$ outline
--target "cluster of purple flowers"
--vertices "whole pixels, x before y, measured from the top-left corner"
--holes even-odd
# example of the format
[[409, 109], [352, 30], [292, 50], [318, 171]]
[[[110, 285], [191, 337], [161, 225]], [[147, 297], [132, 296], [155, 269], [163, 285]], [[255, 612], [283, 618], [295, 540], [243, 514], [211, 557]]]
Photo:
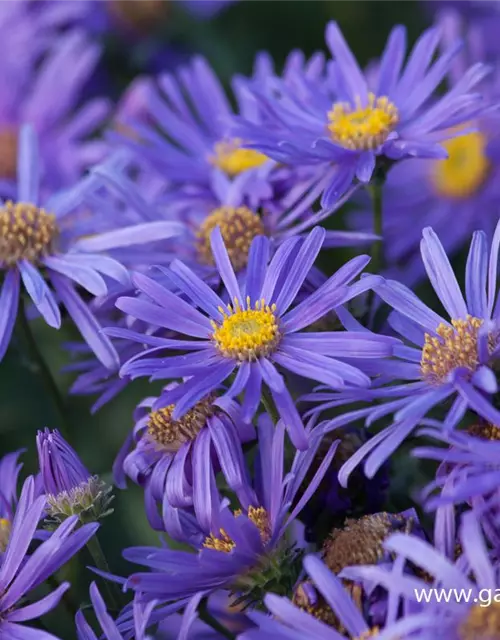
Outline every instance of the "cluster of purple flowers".
[[[238, 638], [389, 640], [498, 640], [500, 636], [500, 299], [497, 288], [500, 247], [499, 112], [498, 54], [489, 43], [488, 7], [465, 18], [447, 6], [408, 52], [404, 27], [394, 27], [379, 60], [363, 71], [334, 21], [326, 26], [327, 55], [291, 53], [280, 74], [266, 54], [258, 55], [251, 77], [234, 76], [229, 97], [207, 61], [198, 57], [153, 79], [137, 78], [119, 107], [85, 93], [100, 53], [94, 36], [117, 25], [132, 38], [159, 20], [162, 3], [76, 0], [0, 3], [0, 30], [14, 54], [0, 63], [6, 80], [16, 77], [15, 88], [0, 104], [0, 360], [26, 345], [61, 409], [57, 389], [31, 329], [37, 318], [56, 331], [67, 321], [83, 339], [65, 344], [68, 372], [76, 374], [71, 393], [96, 396], [95, 412], [140, 378], [164, 385], [139, 402], [112, 469], [113, 484], [124, 492], [131, 481], [143, 495], [147, 521], [159, 537], [159, 545], [126, 547], [122, 558], [134, 565], [124, 577], [107, 565], [96, 534], [111, 521], [115, 497], [108, 476], [91, 473], [70, 444], [75, 434], [45, 428], [37, 434], [38, 471], [19, 486], [21, 450], [0, 457], [0, 640], [58, 640], [42, 616], [66, 607], [79, 640]], [[84, 546], [92, 556], [88, 604], [77, 601], [70, 580]], [[426, 482], [394, 490], [423, 461], [438, 462]], [[183, 9], [208, 17], [225, 3], [185, 1]], [[436, 295], [428, 304], [410, 288], [424, 279]], [[449, 259], [468, 245], [463, 281]], [[348, 247], [354, 253], [334, 270], [335, 250]]]

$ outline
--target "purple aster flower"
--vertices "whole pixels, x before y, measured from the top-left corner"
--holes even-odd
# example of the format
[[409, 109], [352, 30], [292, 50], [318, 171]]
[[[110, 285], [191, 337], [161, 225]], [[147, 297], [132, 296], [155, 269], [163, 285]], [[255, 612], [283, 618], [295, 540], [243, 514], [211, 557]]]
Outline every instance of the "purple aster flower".
[[485, 533], [495, 546], [500, 545], [500, 536], [498, 530], [500, 507], [498, 487], [500, 482], [500, 467], [498, 463], [500, 452], [500, 429], [496, 426], [483, 421], [479, 421], [467, 427], [467, 432], [443, 429], [440, 422], [421, 430], [421, 434], [449, 446], [445, 447], [427, 446], [415, 448], [412, 452], [414, 456], [440, 461], [435, 480], [426, 487], [422, 495], [427, 510], [436, 511], [436, 517], [448, 522], [449, 530], [454, 526], [455, 511], [466, 504], [473, 509], [481, 523]]
[[[321, 440], [313, 430], [306, 432], [309, 447], [307, 451], [296, 451], [290, 468], [287, 472], [284, 465], [285, 427], [281, 421], [274, 427], [268, 415], [264, 414], [258, 422], [259, 447], [257, 452], [255, 477], [252, 486], [248, 485], [246, 493], [251, 501], [246, 503], [239, 497], [241, 509], [235, 512], [230, 511], [227, 500], [222, 500], [215, 487], [215, 476], [207, 470], [204, 497], [207, 516], [197, 522], [186, 513], [178, 512], [177, 516], [184, 525], [184, 536], [199, 553], [167, 549], [137, 548], [125, 549], [124, 558], [152, 568], [150, 572], [132, 574], [126, 584], [141, 593], [144, 598], [162, 601], [171, 601], [189, 598], [200, 592], [205, 595], [219, 588], [229, 590], [241, 602], [260, 601], [266, 591], [289, 592], [298, 577], [297, 568], [300, 551], [289, 539], [292, 525], [313, 493], [331, 462], [337, 446], [335, 441], [311, 481], [306, 492], [297, 501], [297, 495], [314, 457]], [[168, 518], [177, 514], [169, 512]]]
[[334, 59], [325, 79], [314, 83], [302, 78], [303, 91], [298, 92], [282, 83], [278, 91], [254, 90], [253, 95], [261, 109], [270, 114], [273, 126], [261, 127], [259, 123], [243, 117], [236, 118], [231, 133], [247, 141], [245, 146], [259, 151], [279, 162], [289, 165], [314, 165], [324, 182], [323, 206], [328, 209], [355, 179], [365, 184], [370, 181], [377, 165], [408, 157], [445, 158], [446, 152], [440, 143], [450, 136], [449, 128], [470, 120], [480, 109], [481, 97], [470, 92], [488, 71], [481, 63], [473, 66], [453, 89], [437, 99], [435, 94], [437, 87], [444, 78], [460, 48], [457, 41], [432, 63], [440, 38], [439, 29], [431, 29], [424, 32], [415, 46], [405, 67], [406, 35], [404, 27], [399, 26], [393, 29], [381, 59], [377, 81], [373, 88], [359, 67], [335, 22], [327, 26], [326, 40]]
[[[278, 640], [344, 640], [347, 634], [354, 640], [367, 640], [372, 637], [378, 640], [393, 640], [397, 638], [403, 638], [404, 624], [395, 622], [397, 611], [393, 605], [388, 612], [387, 619], [383, 627], [373, 627], [366, 620], [353, 599], [340, 580], [316, 557], [309, 555], [304, 560], [304, 568], [314, 584], [306, 583], [304, 596], [314, 598], [309, 607], [309, 612], [284, 597], [270, 593], [263, 599], [272, 616], [257, 612], [249, 614], [257, 627], [246, 632], [240, 636], [242, 640], [258, 640], [274, 638]], [[330, 614], [330, 622], [334, 617], [337, 629], [321, 620], [321, 615], [327, 608]]]
[[94, 71], [100, 55], [100, 46], [89, 42], [79, 29], [61, 35], [56, 31], [57, 21], [43, 11], [35, 13], [29, 9], [34, 3], [21, 1], [14, 3], [4, 3], [0, 8], [0, 33], [5, 46], [9, 49], [10, 55], [4, 57], [0, 65], [0, 74], [10, 88], [0, 102], [0, 141], [2, 152], [0, 163], [0, 188], [3, 194], [14, 197], [19, 132], [24, 123], [30, 123], [39, 136], [41, 160], [41, 183], [43, 191], [69, 187], [89, 165], [101, 159], [107, 146], [103, 142], [88, 139], [99, 128], [103, 126], [110, 110], [109, 100], [97, 97], [82, 103], [82, 91]]
[[[249, 199], [248, 205], [254, 207], [271, 199], [271, 205], [281, 199], [285, 198], [294, 203], [293, 198], [311, 189], [309, 208], [322, 190], [316, 186], [317, 179], [307, 167], [293, 168], [278, 164], [260, 152], [246, 148], [244, 140], [229, 134], [229, 122], [233, 110], [221, 84], [207, 62], [202, 57], [196, 57], [187, 65], [182, 66], [177, 73], [163, 73], [158, 79], [158, 90], [151, 86], [148, 93], [147, 114], [148, 123], [128, 121], [135, 133], [134, 137], [127, 135], [122, 141], [180, 191], [176, 198], [209, 189], [211, 184], [213, 169], [217, 168], [230, 179], [245, 175], [245, 179], [239, 182], [242, 195]], [[247, 89], [256, 79], [237, 76], [233, 79], [232, 86], [237, 105], [236, 111], [266, 127], [265, 115], [256, 110], [255, 101]], [[270, 72], [259, 64], [255, 72], [256, 76], [266, 75]], [[189, 184], [186, 188], [186, 176], [189, 176]]]
[[[86, 620], [82, 611], [78, 612], [75, 618], [77, 634], [78, 640], [123, 640], [130, 637], [127, 633], [122, 633], [118, 626], [108, 612], [106, 605], [94, 581], [90, 587], [90, 596], [93, 608], [99, 625], [102, 630], [102, 634], [96, 635]], [[148, 640], [149, 636], [145, 633], [151, 611], [155, 603], [153, 602], [145, 606], [141, 605], [137, 598], [133, 603], [134, 637], [137, 640]]]
[[[461, 249], [475, 230], [483, 230], [491, 240], [498, 218], [498, 207], [500, 200], [500, 144], [498, 136], [500, 121], [498, 110], [500, 95], [500, 74], [496, 72], [481, 82], [480, 89], [484, 99], [485, 110], [473, 121], [452, 129], [453, 137], [442, 144], [448, 153], [447, 159], [425, 160], [417, 163], [409, 160], [396, 165], [389, 171], [384, 190], [383, 230], [384, 244], [384, 258], [390, 275], [411, 285], [425, 274], [417, 252], [422, 230], [430, 225], [440, 237], [447, 254], [451, 256]], [[452, 88], [460, 83], [471, 61], [484, 60], [483, 39], [474, 36], [467, 24], [468, 45], [455, 60], [449, 74], [449, 84]], [[457, 15], [448, 12], [439, 22], [446, 40], [451, 44], [464, 29]], [[352, 215], [353, 227], [369, 230], [373, 216], [371, 209]], [[457, 217], [461, 221], [460, 226], [452, 223]], [[484, 212], [479, 218], [476, 211]]]
[[[255, 438], [254, 427], [243, 422], [241, 415], [241, 407], [233, 400], [212, 393], [199, 401], [179, 419], [175, 420], [171, 417], [176, 406], [168, 403], [169, 393], [177, 388], [178, 384], [174, 382], [166, 386], [164, 392], [158, 397], [145, 398], [138, 406], [134, 414], [135, 424], [134, 430], [127, 439], [114, 465], [115, 480], [118, 486], [124, 486], [124, 473], [146, 488], [145, 498], [148, 516], [152, 525], [162, 527], [154, 501], [161, 503], [164, 515], [171, 508], [194, 508], [195, 515], [201, 520], [206, 513], [206, 475], [211, 467], [214, 473], [221, 469], [228, 485], [236, 494], [245, 490], [248, 483], [246, 479], [247, 473], [241, 445]], [[174, 536], [178, 532], [166, 530]]]
[[47, 501], [48, 515], [58, 522], [76, 514], [82, 522], [94, 521], [111, 513], [110, 504], [113, 498], [110, 494], [111, 489], [106, 486], [96, 475], [92, 476], [83, 464], [78, 455], [61, 436], [57, 430], [51, 431], [46, 428], [43, 432], [39, 431], [36, 438], [41, 477]]
[[118, 355], [110, 341], [103, 333], [95, 317], [76, 289], [77, 284], [95, 297], [107, 294], [109, 280], [129, 286], [129, 275], [125, 267], [108, 254], [114, 249], [128, 247], [130, 261], [134, 261], [133, 247], [175, 235], [177, 229], [167, 222], [142, 223], [128, 226], [118, 217], [102, 216], [102, 210], [91, 216], [95, 223], [91, 237], [81, 237], [88, 235], [89, 224], [88, 215], [79, 220], [74, 208], [81, 207], [83, 194], [91, 190], [92, 176], [83, 181], [72, 190], [53, 194], [46, 202], [40, 195], [38, 148], [34, 132], [29, 126], [21, 129], [18, 165], [18, 190], [16, 202], [8, 201], [2, 202], [0, 208], [0, 272], [4, 275], [0, 298], [2, 317], [0, 321], [0, 360], [4, 355], [10, 341], [21, 298], [21, 282], [38, 312], [51, 327], [59, 328], [61, 324], [60, 303], [64, 306], [83, 337], [104, 366], [113, 369], [119, 365]]
[[376, 388], [361, 390], [356, 399], [351, 391], [332, 400], [336, 406], [357, 401], [383, 399], [387, 401], [375, 408], [371, 406], [346, 413], [326, 424], [326, 431], [335, 429], [353, 420], [365, 417], [368, 425], [386, 416], [393, 414], [392, 424], [382, 430], [358, 450], [340, 471], [339, 478], [343, 485], [351, 471], [366, 457], [365, 473], [370, 477], [422, 421], [428, 412], [435, 408], [445, 409], [444, 429], [456, 427], [467, 411], [471, 410], [493, 424], [500, 424], [500, 414], [492, 402], [492, 396], [498, 391], [496, 377], [493, 368], [498, 348], [498, 324], [497, 277], [500, 228], [498, 224], [490, 250], [484, 232], [476, 232], [473, 236], [468, 257], [465, 277], [466, 300], [463, 295], [445, 252], [437, 236], [430, 227], [424, 230], [421, 246], [422, 259], [431, 284], [450, 319], [446, 319], [428, 307], [409, 289], [396, 281], [388, 280], [375, 286], [376, 293], [395, 310], [388, 319], [391, 326], [409, 344], [394, 346], [394, 361], [379, 361], [369, 372], [373, 375], [379, 374]]
[[[269, 241], [263, 236], [256, 237], [251, 245], [245, 286], [238, 285], [219, 227], [212, 231], [212, 250], [217, 268], [231, 302], [227, 304], [205, 283], [180, 261], [174, 261], [166, 275], [190, 303], [142, 274], [133, 275], [134, 285], [150, 300], [125, 297], [117, 300], [117, 307], [126, 313], [147, 323], [172, 330], [189, 337], [188, 340], [149, 337], [140, 333], [112, 330], [112, 336], [125, 337], [152, 346], [127, 363], [121, 370], [130, 377], [151, 376], [154, 380], [189, 375], [189, 380], [167, 394], [166, 400], [175, 406], [172, 417], [176, 420], [233, 374], [232, 384], [225, 395], [233, 397], [245, 392], [242, 420], [250, 421], [260, 405], [263, 385], [269, 388], [278, 411], [287, 426], [293, 443], [300, 448], [307, 446], [303, 424], [293, 399], [278, 368], [339, 388], [347, 386], [368, 387], [371, 380], [358, 368], [344, 360], [362, 363], [367, 359], [378, 359], [391, 354], [395, 340], [366, 332], [302, 332], [332, 309], [370, 288], [379, 280], [377, 276], [368, 276], [357, 283], [351, 284], [370, 259], [363, 255], [349, 262], [312, 294], [294, 308], [290, 309], [320, 250], [325, 231], [317, 227], [304, 239], [290, 238], [281, 244], [268, 267]], [[159, 357], [161, 352], [183, 351], [184, 355]]]
[[32, 592], [56, 572], [87, 543], [97, 530], [98, 524], [84, 525], [75, 530], [78, 520], [76, 516], [69, 518], [63, 523], [28, 556], [28, 549], [33, 539], [39, 522], [43, 515], [46, 503], [44, 496], [36, 497], [34, 480], [30, 476], [24, 484], [16, 510], [5, 551], [0, 559], [0, 635], [7, 638], [54, 640], [54, 636], [44, 631], [25, 627], [22, 623], [36, 619], [56, 607], [61, 597], [70, 585], [66, 582], [40, 600], [26, 604], [24, 597]]
[[[452, 596], [436, 598], [428, 583], [403, 574], [397, 576], [379, 567], [354, 567], [343, 571], [346, 577], [366, 580], [381, 584], [393, 594], [414, 602], [414, 607], [418, 612], [408, 616], [399, 623], [401, 632], [405, 631], [412, 638], [426, 640], [440, 636], [450, 640], [491, 640], [497, 636], [500, 628], [498, 612], [499, 604], [494, 598], [498, 593], [499, 584], [497, 563], [491, 557], [478, 522], [473, 512], [468, 512], [462, 516], [460, 531], [461, 557], [455, 564], [425, 541], [408, 535], [395, 534], [385, 542], [387, 550], [398, 555], [403, 560], [411, 562], [434, 578], [434, 585], [438, 586], [437, 592], [443, 595], [443, 590]], [[429, 601], [423, 600], [422, 593], [430, 597]]]

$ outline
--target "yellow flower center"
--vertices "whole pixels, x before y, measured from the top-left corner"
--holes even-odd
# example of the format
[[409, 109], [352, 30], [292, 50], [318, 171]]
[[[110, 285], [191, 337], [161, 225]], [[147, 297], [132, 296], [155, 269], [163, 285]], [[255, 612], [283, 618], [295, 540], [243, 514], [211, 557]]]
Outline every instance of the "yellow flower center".
[[[337, 617], [331, 608], [322, 596], [309, 581], [299, 583], [293, 594], [292, 602], [299, 608], [326, 624], [338, 630], [341, 626]], [[315, 594], [311, 598], [311, 591]]]
[[228, 141], [222, 141], [215, 144], [215, 154], [210, 157], [210, 162], [215, 166], [219, 168], [229, 176], [234, 177], [248, 170], [260, 167], [268, 160], [267, 156], [253, 149], [246, 149], [242, 147], [243, 142], [238, 139], [233, 139]]
[[18, 135], [18, 130], [10, 128], [6, 128], [0, 131], [0, 177], [12, 179], [16, 177], [17, 171]]
[[210, 238], [212, 232], [216, 227], [220, 228], [222, 237], [234, 270], [239, 271], [247, 265], [250, 246], [256, 236], [264, 235], [265, 231], [260, 216], [245, 206], [237, 207], [223, 206], [214, 210], [202, 223], [197, 233], [197, 245], [198, 257], [201, 263], [214, 266], [214, 260], [211, 247]]
[[110, 0], [108, 3], [111, 13], [122, 23], [139, 31], [147, 32], [157, 27], [162, 21], [170, 8], [167, 0]]
[[0, 552], [5, 552], [9, 541], [11, 530], [11, 523], [8, 519], [4, 518], [0, 518]]
[[328, 115], [328, 129], [334, 142], [348, 149], [355, 150], [372, 150], [383, 144], [389, 135], [395, 128], [399, 120], [399, 115], [396, 107], [386, 96], [376, 97], [373, 93], [369, 93], [368, 103], [363, 107], [359, 99], [354, 107], [348, 103], [335, 103]]
[[450, 156], [446, 159], [436, 161], [433, 167], [431, 179], [438, 194], [452, 199], [465, 199], [476, 193], [484, 183], [489, 171], [490, 164], [485, 154], [486, 138], [480, 132], [473, 132], [450, 139], [442, 144]]
[[359, 636], [358, 635], [355, 639], [354, 637], [353, 640], [367, 640], [371, 638], [373, 638], [379, 635], [379, 631], [380, 631], [378, 627], [375, 627], [371, 629], [364, 632]]
[[[264, 544], [268, 543], [271, 537], [271, 532], [268, 514], [262, 506], [257, 508], [250, 506], [246, 515], [251, 522], [258, 528], [261, 539]], [[220, 529], [217, 535], [212, 534], [204, 539], [203, 547], [221, 552], [228, 553], [234, 549], [236, 544], [227, 534], [224, 529]], [[242, 516], [242, 511], [238, 510], [233, 513], [237, 517]]]
[[13, 266], [20, 260], [27, 260], [34, 263], [38, 262], [42, 257], [52, 252], [59, 232], [55, 216], [31, 204], [7, 201], [0, 209], [0, 265]]
[[[442, 323], [436, 328], [437, 338], [426, 333], [421, 360], [421, 368], [422, 376], [431, 384], [439, 385], [446, 381], [450, 373], [458, 367], [463, 367], [474, 373], [479, 364], [478, 355], [478, 332], [483, 323], [482, 319], [468, 315], [466, 320], [451, 320], [451, 327]], [[489, 342], [490, 352], [494, 349], [496, 340], [494, 336], [489, 336]]]
[[233, 307], [229, 304], [226, 309], [218, 308], [225, 317], [220, 325], [212, 321], [214, 331], [212, 337], [217, 349], [224, 357], [236, 359], [240, 361], [253, 361], [261, 357], [269, 355], [276, 347], [280, 338], [277, 316], [275, 315], [276, 305], [268, 306], [263, 299], [254, 303], [254, 308], [251, 308], [251, 300], [247, 298], [247, 308], [241, 308], [239, 303], [236, 299]]
[[480, 639], [489, 640], [498, 640], [500, 637], [500, 603], [492, 601], [487, 607], [485, 604], [478, 604], [473, 606], [464, 622], [459, 626], [458, 635], [461, 640], [476, 640]]
[[178, 451], [183, 444], [194, 439], [205, 425], [207, 419], [214, 414], [216, 409], [213, 404], [214, 396], [210, 395], [199, 402], [181, 418], [177, 420], [172, 420], [172, 414], [175, 408], [173, 404], [150, 413], [147, 428], [147, 433], [150, 439], [163, 450], [172, 453]]

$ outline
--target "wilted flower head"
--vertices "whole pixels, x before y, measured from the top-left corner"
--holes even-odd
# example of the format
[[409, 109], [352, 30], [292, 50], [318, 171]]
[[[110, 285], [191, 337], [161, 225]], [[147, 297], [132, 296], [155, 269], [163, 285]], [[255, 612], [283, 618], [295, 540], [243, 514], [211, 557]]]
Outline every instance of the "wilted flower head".
[[46, 428], [43, 432], [39, 431], [37, 435], [37, 445], [40, 470], [47, 501], [49, 516], [57, 521], [61, 521], [70, 516], [77, 515], [82, 522], [94, 521], [111, 513], [110, 504], [113, 498], [110, 488], [96, 476], [91, 476], [76, 453], [61, 436], [57, 430], [51, 431]]
[[[441, 635], [448, 640], [494, 640], [500, 629], [500, 603], [496, 600], [499, 586], [497, 562], [488, 549], [474, 512], [467, 512], [462, 517], [460, 532], [461, 556], [458, 562], [454, 563], [428, 543], [411, 535], [394, 534], [384, 543], [387, 550], [398, 555], [401, 561], [409, 561], [423, 570], [433, 584], [451, 594], [451, 597], [433, 597], [436, 592], [429, 588], [429, 583], [401, 573], [397, 575], [380, 567], [353, 567], [344, 571], [346, 577], [366, 580], [373, 584], [380, 584], [397, 598], [401, 597], [412, 602], [413, 610], [419, 612], [407, 616], [399, 623], [401, 631], [407, 632], [409, 637], [424, 640]], [[423, 598], [422, 593], [431, 593], [430, 601]]]
[[[365, 618], [348, 591], [337, 577], [316, 557], [309, 555], [304, 560], [304, 567], [311, 580], [312, 589], [309, 593], [306, 585], [303, 597], [310, 598], [307, 610], [283, 597], [271, 593], [266, 596], [264, 601], [271, 615], [256, 612], [249, 614], [257, 627], [244, 633], [240, 637], [245, 640], [259, 640], [264, 637], [271, 637], [280, 640], [343, 640], [347, 637], [357, 640], [366, 640], [373, 638], [384, 640], [393, 640], [404, 637], [403, 632], [405, 628], [395, 621], [396, 615], [394, 608], [390, 611], [384, 626], [372, 626], [371, 622]], [[326, 619], [319, 607], [329, 608], [330, 614]], [[301, 603], [306, 601], [299, 599]]]

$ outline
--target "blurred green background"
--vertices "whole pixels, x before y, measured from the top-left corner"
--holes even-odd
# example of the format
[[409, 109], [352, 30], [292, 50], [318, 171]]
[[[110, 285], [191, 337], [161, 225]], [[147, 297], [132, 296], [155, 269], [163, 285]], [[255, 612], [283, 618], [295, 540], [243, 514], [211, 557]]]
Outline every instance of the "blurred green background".
[[[211, 20], [197, 20], [174, 7], [161, 37], [174, 46], [206, 55], [226, 85], [233, 73], [250, 73], [255, 54], [265, 49], [271, 53], [279, 70], [289, 51], [298, 47], [308, 54], [324, 47], [323, 35], [327, 21], [334, 19], [338, 21], [348, 41], [363, 65], [379, 55], [392, 25], [402, 23], [408, 27], [410, 43], [414, 41], [430, 18], [425, 2], [331, 1], [300, 0], [296, 1], [247, 0], [234, 3]], [[57, 373], [68, 360], [61, 343], [75, 336], [70, 326], [56, 333], [37, 320], [32, 326], [38, 342], [63, 394], [67, 397], [66, 407], [71, 431], [69, 440], [91, 472], [109, 478], [114, 457], [132, 425], [132, 410], [142, 397], [156, 392], [160, 388], [143, 381], [136, 382], [95, 416], [91, 416], [89, 410], [93, 398], [68, 397], [66, 392], [74, 377]], [[33, 371], [14, 343], [0, 366], [0, 454], [23, 447], [28, 450], [23, 457], [26, 472], [33, 473], [37, 470], [35, 440], [36, 429], [58, 426], [57, 415], [41, 380]], [[104, 522], [99, 536], [113, 571], [127, 574], [130, 569], [121, 558], [121, 550], [127, 546], [157, 542], [157, 535], [150, 530], [145, 519], [141, 491], [132, 484], [127, 492], [116, 490], [115, 515]], [[106, 49], [103, 59], [106, 75], [112, 80], [111, 91], [118, 95], [137, 72], [145, 72], [140, 67], [141, 47], [146, 51], [152, 44], [147, 39], [139, 45], [133, 60], [126, 40], [112, 34], [104, 42]], [[80, 593], [86, 592], [87, 575], [81, 579]]]

